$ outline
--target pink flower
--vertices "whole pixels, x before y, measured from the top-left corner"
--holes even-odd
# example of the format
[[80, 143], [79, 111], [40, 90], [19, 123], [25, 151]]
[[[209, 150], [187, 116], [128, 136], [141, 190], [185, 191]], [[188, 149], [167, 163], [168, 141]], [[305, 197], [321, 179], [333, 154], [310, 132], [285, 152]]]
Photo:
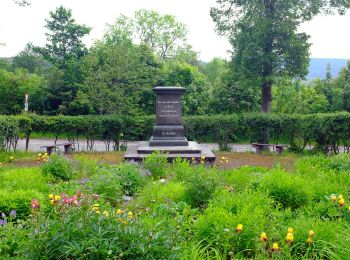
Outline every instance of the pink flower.
[[32, 210], [33, 209], [38, 209], [40, 207], [39, 203], [37, 199], [33, 199], [31, 203]]

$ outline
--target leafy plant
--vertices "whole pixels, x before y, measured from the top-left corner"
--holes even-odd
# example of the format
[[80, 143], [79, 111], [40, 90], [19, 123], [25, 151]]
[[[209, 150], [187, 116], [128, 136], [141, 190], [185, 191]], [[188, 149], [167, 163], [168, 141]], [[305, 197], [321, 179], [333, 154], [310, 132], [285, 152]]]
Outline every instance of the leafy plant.
[[205, 167], [201, 167], [193, 172], [185, 181], [185, 194], [186, 200], [191, 206], [196, 207], [205, 207], [209, 200], [213, 195], [215, 190], [219, 184], [217, 177], [214, 175], [213, 171], [208, 171]]
[[49, 159], [42, 167], [42, 171], [44, 175], [54, 177], [52, 178], [64, 180], [69, 180], [72, 176], [73, 172], [73, 168], [71, 162], [70, 162], [65, 158], [55, 154], [52, 154]]
[[145, 159], [143, 163], [144, 168], [145, 168], [151, 172], [154, 179], [158, 179], [163, 178], [166, 174], [167, 163], [167, 159], [165, 155], [158, 151], [157, 151], [155, 152], [154, 152]]

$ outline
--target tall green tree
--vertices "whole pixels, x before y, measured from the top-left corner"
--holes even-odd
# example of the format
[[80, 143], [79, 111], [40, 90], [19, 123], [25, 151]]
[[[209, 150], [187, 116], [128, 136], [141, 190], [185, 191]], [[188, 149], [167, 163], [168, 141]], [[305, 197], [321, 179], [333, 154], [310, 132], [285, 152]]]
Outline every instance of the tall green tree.
[[20, 68], [24, 68], [28, 70], [28, 72], [33, 73], [43, 74], [50, 66], [50, 63], [47, 61], [40, 55], [35, 51], [35, 46], [31, 43], [27, 43], [23, 51], [22, 51], [12, 59], [12, 69]]
[[71, 108], [71, 104], [77, 95], [78, 85], [84, 81], [84, 74], [82, 73], [81, 60], [87, 53], [87, 49], [81, 39], [88, 34], [91, 29], [87, 26], [78, 24], [72, 16], [72, 11], [60, 5], [54, 12], [50, 11], [50, 18], [46, 20], [46, 28], [48, 29], [48, 33], [46, 33], [47, 43], [45, 47], [36, 49], [44, 58], [50, 62], [53, 66], [48, 72], [47, 102], [50, 104], [47, 108], [46, 112], [49, 114], [63, 113], [64, 114], [75, 114], [75, 110]]
[[122, 15], [116, 19], [115, 23], [109, 26], [107, 33], [105, 37], [107, 41], [123, 40], [123, 41], [127, 40], [132, 41], [136, 40], [139, 43], [147, 45], [156, 53], [161, 60], [174, 57], [179, 50], [187, 48], [186, 42], [187, 30], [186, 26], [182, 23], [176, 20], [175, 16], [169, 15], [163, 15], [153, 10], [142, 9], [136, 12], [132, 18]]
[[300, 24], [306, 21], [310, 21], [315, 15], [322, 13], [331, 13], [336, 11], [340, 14], [345, 14], [345, 12], [350, 6], [350, 0], [235, 0], [217, 0], [217, 6], [211, 9], [211, 15], [216, 24], [218, 32], [228, 36], [232, 45], [233, 50], [232, 55], [232, 72], [236, 80], [255, 80], [261, 88], [261, 106], [263, 112], [270, 112], [272, 96], [272, 86], [277, 77], [283, 76], [298, 77], [303, 78], [307, 73], [310, 45], [308, 42], [309, 36], [304, 33], [298, 33], [298, 29]]
[[66, 63], [72, 58], [78, 59], [85, 55], [87, 51], [87, 49], [82, 40], [84, 36], [88, 35], [91, 29], [85, 25], [81, 25], [76, 22], [72, 16], [72, 11], [60, 5], [54, 12], [50, 11], [50, 18], [46, 20], [46, 25], [44, 26], [48, 29], [48, 33], [46, 33], [47, 43], [44, 48], [39, 48], [39, 50], [43, 56], [53, 64], [57, 66], [61, 69], [66, 68]]
[[157, 83], [160, 73], [160, 65], [153, 53], [148, 46], [125, 43], [119, 43], [113, 44], [102, 42], [97, 42], [91, 49], [89, 54], [84, 59], [83, 71], [85, 75], [85, 80], [79, 87], [77, 97], [72, 104], [72, 107], [81, 114], [124, 114], [133, 115], [141, 113], [154, 113], [155, 100], [152, 89]]

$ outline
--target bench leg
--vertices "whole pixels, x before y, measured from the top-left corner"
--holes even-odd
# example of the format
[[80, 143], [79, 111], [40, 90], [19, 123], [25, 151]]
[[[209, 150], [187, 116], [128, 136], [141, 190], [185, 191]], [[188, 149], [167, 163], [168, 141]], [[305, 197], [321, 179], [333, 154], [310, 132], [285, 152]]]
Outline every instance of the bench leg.
[[276, 152], [278, 155], [282, 154], [283, 150], [283, 147], [276, 147]]
[[256, 154], [261, 154], [263, 150], [261, 146], [254, 146], [254, 147], [256, 150]]
[[67, 154], [71, 153], [72, 151], [72, 145], [65, 145], [64, 148], [64, 153]]
[[51, 155], [54, 148], [52, 147], [47, 147], [47, 151], [48, 155]]

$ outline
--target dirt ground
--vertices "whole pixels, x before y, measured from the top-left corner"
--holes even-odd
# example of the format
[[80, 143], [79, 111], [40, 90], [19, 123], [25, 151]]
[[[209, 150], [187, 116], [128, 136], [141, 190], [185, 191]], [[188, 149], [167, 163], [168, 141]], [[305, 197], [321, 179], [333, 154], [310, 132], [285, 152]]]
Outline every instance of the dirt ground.
[[[216, 155], [217, 156], [216, 165], [218, 165], [222, 168], [236, 168], [247, 165], [252, 166], [262, 166], [270, 168], [277, 164], [289, 171], [293, 170], [294, 163], [301, 156], [293, 154], [287, 153], [281, 155], [277, 155], [272, 153], [266, 154], [257, 154], [246, 152], [247, 153], [231, 152], [217, 152]], [[119, 163], [123, 161], [123, 152], [82, 152], [80, 153], [75, 153], [67, 155], [68, 159], [74, 160], [80, 158], [84, 158], [90, 160], [94, 160], [98, 162], [111, 164], [115, 164]], [[36, 154], [33, 153], [32, 155], [25, 158], [15, 159], [11, 164], [7, 163], [3, 163], [3, 166], [26, 167], [33, 167], [38, 166], [42, 163], [38, 163], [36, 159]]]

